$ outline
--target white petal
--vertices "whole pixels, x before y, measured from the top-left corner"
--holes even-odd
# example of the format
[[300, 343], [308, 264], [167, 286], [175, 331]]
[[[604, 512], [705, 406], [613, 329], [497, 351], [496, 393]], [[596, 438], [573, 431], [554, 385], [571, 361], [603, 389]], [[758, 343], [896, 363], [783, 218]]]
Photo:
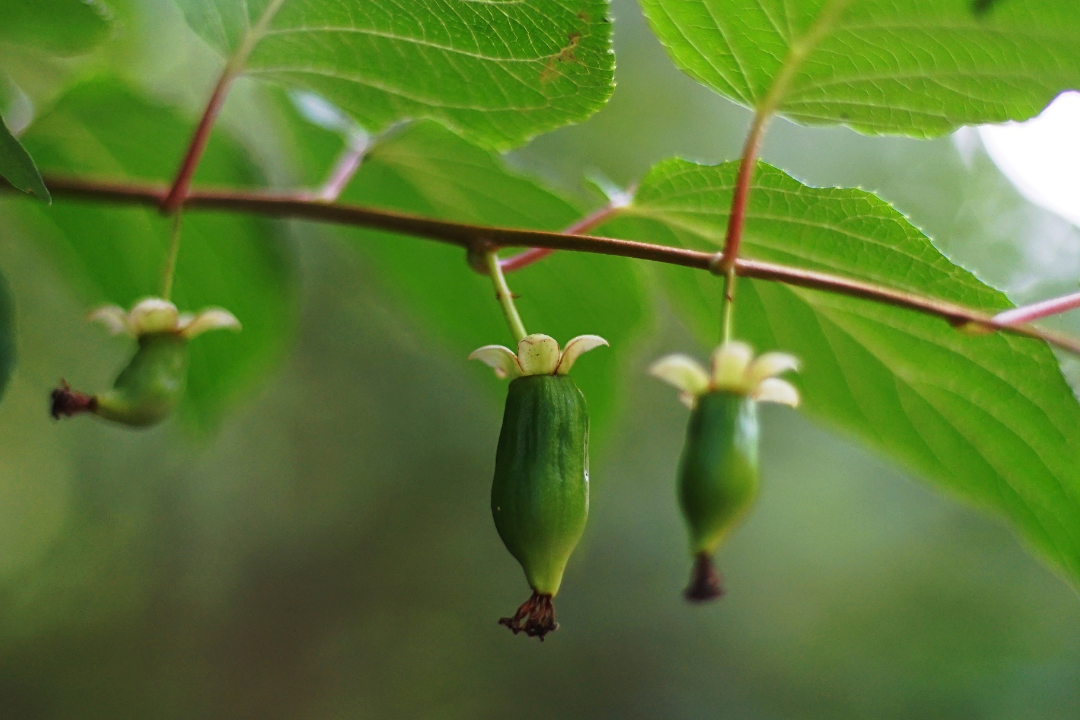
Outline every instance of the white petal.
[[568, 374], [578, 357], [586, 352], [601, 346], [609, 346], [609, 343], [602, 337], [595, 335], [583, 335], [574, 338], [568, 342], [562, 353], [556, 372], [559, 374]]
[[708, 389], [709, 381], [708, 375], [700, 363], [692, 357], [680, 354], [673, 354], [662, 358], [652, 364], [649, 369], [651, 375], [670, 384], [678, 389], [684, 394], [695, 396], [702, 394]]
[[519, 342], [517, 355], [519, 364], [524, 375], [547, 375], [554, 374], [558, 366], [560, 358], [560, 350], [557, 342], [549, 336], [541, 334], [534, 334], [525, 337]]
[[748, 344], [738, 341], [730, 341], [717, 347], [712, 356], [711, 367], [712, 371], [711, 376], [712, 384], [714, 388], [740, 391], [744, 392], [749, 389], [746, 384], [746, 370], [753, 357], [753, 350]]
[[752, 397], [759, 402], [768, 402], [784, 404], [793, 407], [798, 407], [800, 400], [798, 390], [788, 381], [776, 378], [766, 378], [753, 390]]
[[176, 329], [179, 316], [176, 306], [170, 302], [160, 298], [145, 298], [137, 303], [132, 309], [129, 315], [129, 326], [135, 335], [172, 331]]
[[123, 309], [115, 305], [110, 305], [97, 308], [88, 315], [88, 320], [92, 322], [99, 322], [106, 326], [110, 333], [114, 335], [124, 334], [130, 332], [128, 325], [128, 315]]
[[679, 392], [679, 401], [692, 411], [697, 403], [698, 396], [688, 392]]
[[491, 367], [500, 379], [520, 377], [522, 373], [515, 354], [509, 348], [495, 345], [488, 345], [477, 349], [470, 354], [468, 360], [479, 360]]
[[769, 352], [758, 357], [750, 366], [747, 372], [747, 383], [750, 388], [756, 387], [763, 380], [791, 371], [798, 371], [800, 367], [800, 361], [792, 355], [779, 352]]
[[206, 332], [217, 329], [227, 329], [240, 332], [242, 326], [238, 319], [231, 313], [221, 308], [207, 308], [193, 317], [181, 316], [178, 322], [179, 333], [186, 339], [191, 339]]

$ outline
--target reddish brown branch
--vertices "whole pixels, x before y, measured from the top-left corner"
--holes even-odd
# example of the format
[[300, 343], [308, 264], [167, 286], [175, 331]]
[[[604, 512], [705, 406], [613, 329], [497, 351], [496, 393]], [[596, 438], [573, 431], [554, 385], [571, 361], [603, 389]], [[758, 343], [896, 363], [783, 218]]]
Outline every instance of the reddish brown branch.
[[[466, 224], [356, 206], [316, 202], [299, 195], [221, 190], [192, 190], [184, 204], [186, 210], [206, 210], [247, 213], [341, 224], [375, 229], [453, 244], [466, 249], [480, 249], [490, 244], [500, 247], [528, 247], [585, 252], [632, 258], [718, 272], [722, 256], [712, 253], [619, 239]], [[989, 314], [949, 302], [836, 275], [756, 260], [738, 259], [734, 269], [738, 275], [868, 300], [938, 317], [957, 327], [996, 330], [1043, 340], [1080, 356], [1080, 340], [1027, 325], [1004, 325]], [[161, 185], [141, 185], [74, 178], [46, 177], [46, 184], [56, 197], [135, 204], [158, 207], [169, 190]]]

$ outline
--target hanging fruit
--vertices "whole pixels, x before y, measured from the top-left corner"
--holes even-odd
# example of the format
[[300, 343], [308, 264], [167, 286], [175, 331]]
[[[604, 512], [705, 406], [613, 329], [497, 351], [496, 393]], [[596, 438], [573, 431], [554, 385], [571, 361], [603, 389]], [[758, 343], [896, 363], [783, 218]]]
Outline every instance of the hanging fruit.
[[684, 593], [687, 600], [699, 602], [715, 599], [723, 594], [720, 578], [713, 564], [712, 556], [728, 533], [746, 513], [756, 497], [759, 477], [757, 403], [772, 402], [798, 406], [799, 394], [795, 387], [777, 376], [799, 368], [798, 360], [789, 354], [772, 352], [754, 359], [751, 347], [742, 342], [728, 341], [713, 352], [709, 373], [692, 357], [676, 354], [660, 359], [649, 368], [652, 375], [680, 389], [680, 398], [692, 411], [678, 473], [678, 500], [688, 528], [694, 563], [690, 584]]
[[499, 621], [514, 632], [541, 638], [558, 627], [552, 602], [559, 589], [566, 565], [585, 528], [589, 505], [588, 415], [584, 397], [568, 373], [580, 354], [608, 343], [601, 337], [589, 335], [573, 338], [561, 352], [557, 342], [547, 335], [535, 334], [523, 337], [515, 353], [503, 346], [484, 346], [469, 355], [491, 366], [499, 378], [511, 378], [498, 445], [491, 495], [491, 507], [495, 525], [507, 549], [522, 565], [533, 595], [512, 616]]
[[51, 415], [57, 419], [83, 413], [92, 413], [107, 420], [134, 427], [147, 427], [156, 424], [172, 413], [183, 394], [186, 379], [189, 341], [202, 333], [216, 329], [241, 330], [240, 323], [230, 312], [217, 308], [208, 308], [197, 314], [179, 313], [175, 305], [160, 298], [147, 298], [140, 301], [128, 312], [117, 306], [104, 306], [92, 312], [88, 319], [102, 323], [114, 334], [129, 334], [138, 341], [138, 348], [128, 364], [117, 377], [111, 390], [100, 394], [90, 395], [72, 390], [65, 382], [51, 393]]

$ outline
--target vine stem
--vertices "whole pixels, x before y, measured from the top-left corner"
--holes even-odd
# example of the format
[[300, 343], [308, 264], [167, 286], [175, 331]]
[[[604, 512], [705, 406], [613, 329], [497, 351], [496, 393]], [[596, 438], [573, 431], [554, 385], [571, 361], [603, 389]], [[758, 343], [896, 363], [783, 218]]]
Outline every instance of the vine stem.
[[177, 212], [173, 217], [168, 252], [162, 275], [161, 299], [170, 300], [173, 287], [179, 252], [183, 212]]
[[486, 263], [496, 294], [504, 313], [510, 330], [516, 343], [520, 343], [528, 334], [515, 305], [513, 295], [508, 285], [496, 251], [490, 249], [484, 253]]
[[1073, 309], [1080, 308], [1080, 292], [1001, 312], [993, 317], [998, 324], [1003, 326], [1022, 325], [1041, 319], [1066, 312]]
[[[569, 226], [562, 232], [566, 235], [579, 235], [584, 234], [617, 216], [619, 212], [628, 205], [628, 200], [610, 201], [604, 206]], [[522, 269], [542, 260], [556, 251], [551, 248], [531, 248], [499, 262], [504, 273], [509, 273]]]
[[234, 82], [242, 73], [255, 46], [262, 36], [285, 0], [272, 0], [254, 25], [245, 34], [239, 46], [227, 62], [206, 106], [170, 189], [161, 205], [162, 212], [168, 215], [176, 213], [184, 202], [192, 180], [209, 140], [213, 127]]
[[[209, 190], [191, 191], [184, 203], [185, 210], [229, 211], [365, 227], [457, 245], [466, 249], [479, 249], [490, 243], [500, 247], [533, 247], [621, 256], [716, 272], [720, 254], [618, 239], [466, 224], [351, 205], [317, 202], [301, 194]], [[736, 275], [791, 285], [885, 304], [943, 319], [955, 327], [999, 331], [1042, 340], [1080, 356], [1080, 339], [1026, 325], [1002, 324], [989, 314], [950, 302], [849, 278], [785, 265], [741, 258], [735, 261]], [[158, 207], [168, 191], [165, 186], [114, 182], [104, 180], [49, 176], [44, 180], [55, 197]]]

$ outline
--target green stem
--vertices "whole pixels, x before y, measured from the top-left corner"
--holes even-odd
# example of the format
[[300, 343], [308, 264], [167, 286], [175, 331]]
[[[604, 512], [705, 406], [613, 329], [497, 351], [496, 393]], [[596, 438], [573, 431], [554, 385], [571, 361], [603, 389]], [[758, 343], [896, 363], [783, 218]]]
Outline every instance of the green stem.
[[182, 211], [173, 215], [169, 247], [163, 272], [161, 290], [161, 297], [166, 300], [170, 299], [174, 281], [180, 244], [182, 219]]
[[723, 293], [721, 313], [721, 343], [727, 343], [732, 339], [734, 319], [733, 318], [736, 280], [737, 276], [735, 267], [732, 267], [725, 275], [723, 286]]
[[502, 308], [511, 332], [516, 342], [523, 340], [528, 335], [514, 302], [513, 295], [509, 288], [495, 251], [486, 251], [484, 254], [487, 267], [498, 299]]

